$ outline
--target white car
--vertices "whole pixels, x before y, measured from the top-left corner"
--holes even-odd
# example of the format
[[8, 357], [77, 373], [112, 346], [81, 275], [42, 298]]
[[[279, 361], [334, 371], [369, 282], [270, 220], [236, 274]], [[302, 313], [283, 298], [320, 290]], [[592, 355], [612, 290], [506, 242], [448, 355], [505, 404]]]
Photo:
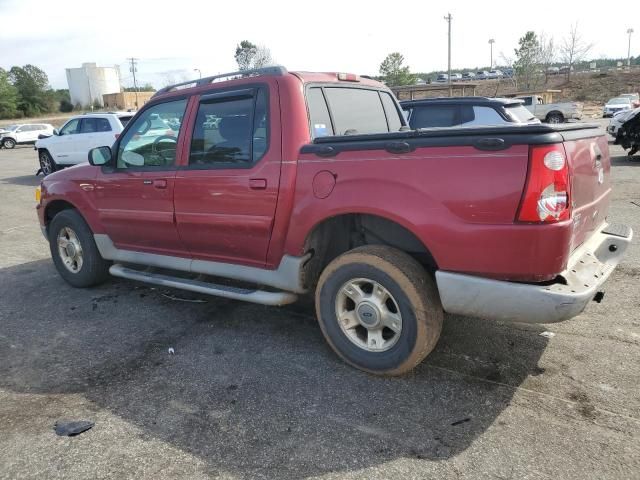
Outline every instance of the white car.
[[0, 127], [0, 146], [9, 149], [13, 149], [16, 145], [25, 144], [35, 144], [40, 135], [53, 135], [54, 129], [52, 125], [48, 124], [17, 124], [4, 127]]
[[632, 105], [630, 97], [617, 97], [609, 100], [605, 105], [603, 111], [603, 118], [608, 117], [612, 117], [617, 113], [626, 110], [632, 110]]
[[38, 152], [40, 167], [43, 174], [48, 175], [63, 167], [74, 165], [88, 161], [88, 151], [99, 146], [111, 146], [129, 121], [136, 114], [131, 112], [111, 113], [112, 112], [80, 115], [70, 118], [58, 131], [54, 129], [53, 136], [36, 141], [35, 147]]
[[608, 133], [615, 138], [617, 136], [619, 128], [627, 121], [633, 118], [640, 113], [640, 108], [636, 108], [636, 109], [619, 112], [614, 114], [607, 128]]

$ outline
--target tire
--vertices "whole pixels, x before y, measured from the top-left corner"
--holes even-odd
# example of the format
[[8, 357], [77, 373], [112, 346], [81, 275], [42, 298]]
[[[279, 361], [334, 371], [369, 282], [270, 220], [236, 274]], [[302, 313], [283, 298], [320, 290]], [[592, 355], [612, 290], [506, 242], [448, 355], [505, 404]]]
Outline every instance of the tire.
[[[93, 286], [104, 282], [108, 277], [108, 271], [110, 264], [101, 257], [94, 240], [93, 235], [89, 227], [77, 210], [67, 209], [57, 214], [51, 222], [48, 229], [50, 249], [53, 260], [58, 272], [66, 282], [75, 287], [82, 288]], [[65, 242], [73, 244], [64, 248], [58, 245], [59, 238], [62, 243]], [[79, 251], [80, 259], [72, 254]], [[72, 256], [71, 265], [68, 264]], [[76, 261], [72, 262], [74, 257]]]
[[5, 138], [2, 143], [4, 148], [8, 149], [12, 149], [15, 148], [16, 144], [16, 142], [14, 139], [10, 138]]
[[564, 116], [560, 113], [551, 113], [547, 115], [546, 119], [546, 123], [555, 124], [565, 123], [564, 122]]
[[39, 162], [41, 170], [44, 176], [48, 176], [58, 170], [58, 166], [57, 165], [47, 150], [39, 150]]
[[[321, 330], [332, 349], [345, 361], [356, 368], [378, 375], [401, 375], [413, 369], [433, 350], [442, 331], [443, 312], [437, 288], [433, 280], [419, 263], [406, 253], [387, 246], [363, 246], [345, 253], [332, 261], [321, 274], [316, 290], [316, 311]], [[355, 285], [365, 294], [358, 303], [352, 300], [351, 295], [357, 291]], [[395, 323], [396, 330], [385, 327], [377, 334], [380, 324], [390, 325]], [[365, 329], [374, 320], [378, 324]], [[379, 298], [387, 298], [383, 303], [378, 302]], [[386, 291], [388, 297], [381, 291], [379, 287]]]

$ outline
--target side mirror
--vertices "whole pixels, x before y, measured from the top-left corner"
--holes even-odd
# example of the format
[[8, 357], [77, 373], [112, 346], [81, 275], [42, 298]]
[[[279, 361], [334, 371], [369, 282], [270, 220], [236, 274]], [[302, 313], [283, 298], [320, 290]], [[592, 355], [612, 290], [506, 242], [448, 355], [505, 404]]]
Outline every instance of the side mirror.
[[53, 129], [53, 135], [58, 136], [60, 134], [58, 129]]
[[94, 148], [89, 151], [88, 158], [89, 163], [94, 166], [102, 166], [107, 164], [112, 160], [112, 155], [111, 148], [107, 146], [103, 146]]

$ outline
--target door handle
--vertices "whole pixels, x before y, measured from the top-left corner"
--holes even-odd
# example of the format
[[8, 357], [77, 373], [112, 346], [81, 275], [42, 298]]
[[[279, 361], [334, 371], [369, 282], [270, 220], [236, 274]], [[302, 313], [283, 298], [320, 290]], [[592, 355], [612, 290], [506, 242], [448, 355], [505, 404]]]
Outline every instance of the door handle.
[[254, 190], [262, 190], [266, 189], [267, 185], [267, 180], [262, 178], [257, 178], [253, 179], [249, 179], [249, 187]]
[[156, 179], [158, 180], [154, 180], [153, 183], [154, 187], [158, 189], [166, 189], [167, 187], [167, 180], [163, 179]]

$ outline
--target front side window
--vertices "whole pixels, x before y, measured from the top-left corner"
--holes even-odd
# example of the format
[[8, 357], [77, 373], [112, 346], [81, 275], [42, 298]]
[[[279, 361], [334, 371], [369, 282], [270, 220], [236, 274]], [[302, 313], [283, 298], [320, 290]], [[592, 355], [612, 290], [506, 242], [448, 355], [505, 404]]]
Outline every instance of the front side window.
[[73, 119], [63, 126], [59, 133], [61, 136], [64, 135], [68, 135], [77, 133], [80, 122], [80, 119]]
[[260, 88], [255, 95], [248, 94], [237, 97], [220, 97], [209, 100], [203, 99], [199, 106], [192, 137], [189, 161], [190, 168], [249, 168], [262, 158], [268, 149], [268, 117], [267, 98], [265, 90]]
[[180, 125], [184, 116], [187, 100], [183, 99], [155, 105], [144, 111], [129, 128], [123, 136], [118, 148], [117, 161], [117, 168], [122, 169], [134, 167], [172, 167], [175, 163], [180, 129], [171, 128], [171, 121], [178, 118]]

